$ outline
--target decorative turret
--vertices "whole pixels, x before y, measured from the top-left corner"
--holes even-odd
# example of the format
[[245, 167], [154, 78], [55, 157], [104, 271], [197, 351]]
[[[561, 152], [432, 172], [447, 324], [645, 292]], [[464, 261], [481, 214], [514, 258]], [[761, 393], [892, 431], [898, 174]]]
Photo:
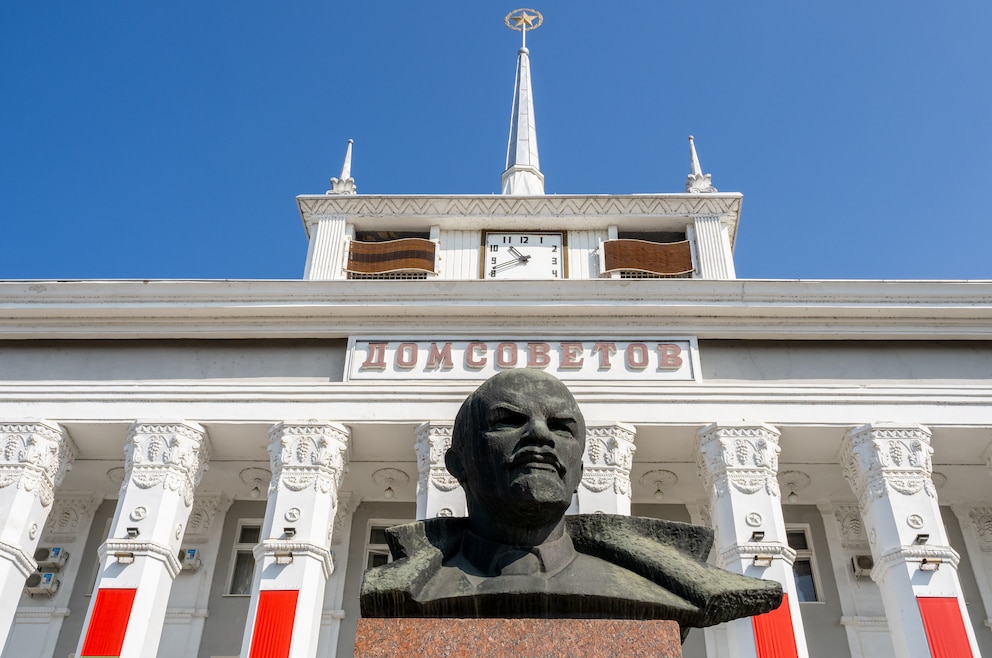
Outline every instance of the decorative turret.
[[718, 191], [711, 183], [711, 174], [703, 174], [694, 143], [694, 139], [691, 134], [689, 138], [691, 165], [691, 172], [688, 177], [686, 184], [686, 192], [691, 193], [714, 193]]
[[351, 176], [351, 164], [353, 140], [349, 138], [347, 148], [343, 164], [341, 171], [340, 178], [333, 177], [330, 179], [331, 189], [327, 191], [327, 194], [356, 194], [357, 192], [354, 180]]
[[542, 14], [532, 9], [517, 9], [507, 15], [504, 20], [507, 26], [522, 33], [522, 44], [518, 52], [515, 84], [505, 171], [502, 175], [502, 195], [544, 195], [544, 176], [540, 170], [531, 83], [529, 52], [526, 46], [526, 32], [540, 26], [543, 22]]

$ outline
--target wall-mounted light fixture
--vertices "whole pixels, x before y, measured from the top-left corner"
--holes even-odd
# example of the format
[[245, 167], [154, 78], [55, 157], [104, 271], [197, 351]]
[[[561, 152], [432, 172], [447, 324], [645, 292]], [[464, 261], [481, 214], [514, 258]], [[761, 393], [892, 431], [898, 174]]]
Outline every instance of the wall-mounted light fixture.
[[921, 533], [916, 535], [914, 542], [916, 544], [926, 544], [931, 536], [927, 533]]
[[294, 527], [285, 527], [283, 531], [285, 536], [289, 538], [293, 538], [296, 534], [296, 528]]
[[774, 556], [766, 554], [759, 554], [755, 555], [752, 562], [753, 566], [764, 568], [770, 567]]
[[939, 558], [922, 558], [920, 565], [920, 571], [936, 571], [942, 563], [942, 560]]
[[140, 531], [138, 527], [127, 527], [126, 529], [127, 537], [133, 539], [140, 535]]
[[276, 564], [286, 565], [292, 563], [294, 558], [292, 551], [276, 551], [274, 554], [274, 559]]
[[763, 542], [765, 535], [765, 531], [753, 531], [750, 540], [752, 542]]
[[117, 562], [121, 564], [131, 564], [135, 562], [135, 557], [133, 552], [124, 551], [120, 551], [113, 554]]

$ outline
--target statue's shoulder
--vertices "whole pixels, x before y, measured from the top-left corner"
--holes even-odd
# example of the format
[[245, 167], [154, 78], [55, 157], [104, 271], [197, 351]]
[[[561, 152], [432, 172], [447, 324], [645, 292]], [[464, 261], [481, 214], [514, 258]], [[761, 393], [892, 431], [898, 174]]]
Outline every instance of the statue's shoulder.
[[777, 608], [782, 599], [782, 589], [779, 583], [733, 573], [706, 563], [713, 541], [713, 532], [709, 528], [664, 520], [601, 514], [567, 516], [566, 527], [577, 550], [630, 570], [694, 605], [700, 613], [680, 621], [687, 626], [708, 626], [744, 616], [763, 613]]

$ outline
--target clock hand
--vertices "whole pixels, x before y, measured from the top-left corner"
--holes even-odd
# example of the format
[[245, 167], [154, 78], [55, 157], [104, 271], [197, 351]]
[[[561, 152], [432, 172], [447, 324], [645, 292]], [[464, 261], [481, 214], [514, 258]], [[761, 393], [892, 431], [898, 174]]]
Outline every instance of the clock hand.
[[516, 256], [518, 260], [525, 263], [530, 260], [531, 256], [529, 255], [525, 255], [520, 252], [513, 246], [509, 246], [508, 250], [512, 255]]
[[503, 270], [508, 269], [522, 262], [526, 264], [526, 260], [518, 259], [513, 260], [505, 262], [495, 266], [491, 268], [492, 271], [499, 272]]

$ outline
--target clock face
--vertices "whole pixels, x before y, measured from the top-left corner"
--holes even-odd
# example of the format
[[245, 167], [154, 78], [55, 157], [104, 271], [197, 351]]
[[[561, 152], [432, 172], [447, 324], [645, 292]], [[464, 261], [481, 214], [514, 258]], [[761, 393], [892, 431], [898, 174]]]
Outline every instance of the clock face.
[[484, 255], [482, 264], [483, 278], [516, 279], [564, 279], [566, 275], [565, 264], [564, 241], [562, 232], [487, 232], [485, 236]]

